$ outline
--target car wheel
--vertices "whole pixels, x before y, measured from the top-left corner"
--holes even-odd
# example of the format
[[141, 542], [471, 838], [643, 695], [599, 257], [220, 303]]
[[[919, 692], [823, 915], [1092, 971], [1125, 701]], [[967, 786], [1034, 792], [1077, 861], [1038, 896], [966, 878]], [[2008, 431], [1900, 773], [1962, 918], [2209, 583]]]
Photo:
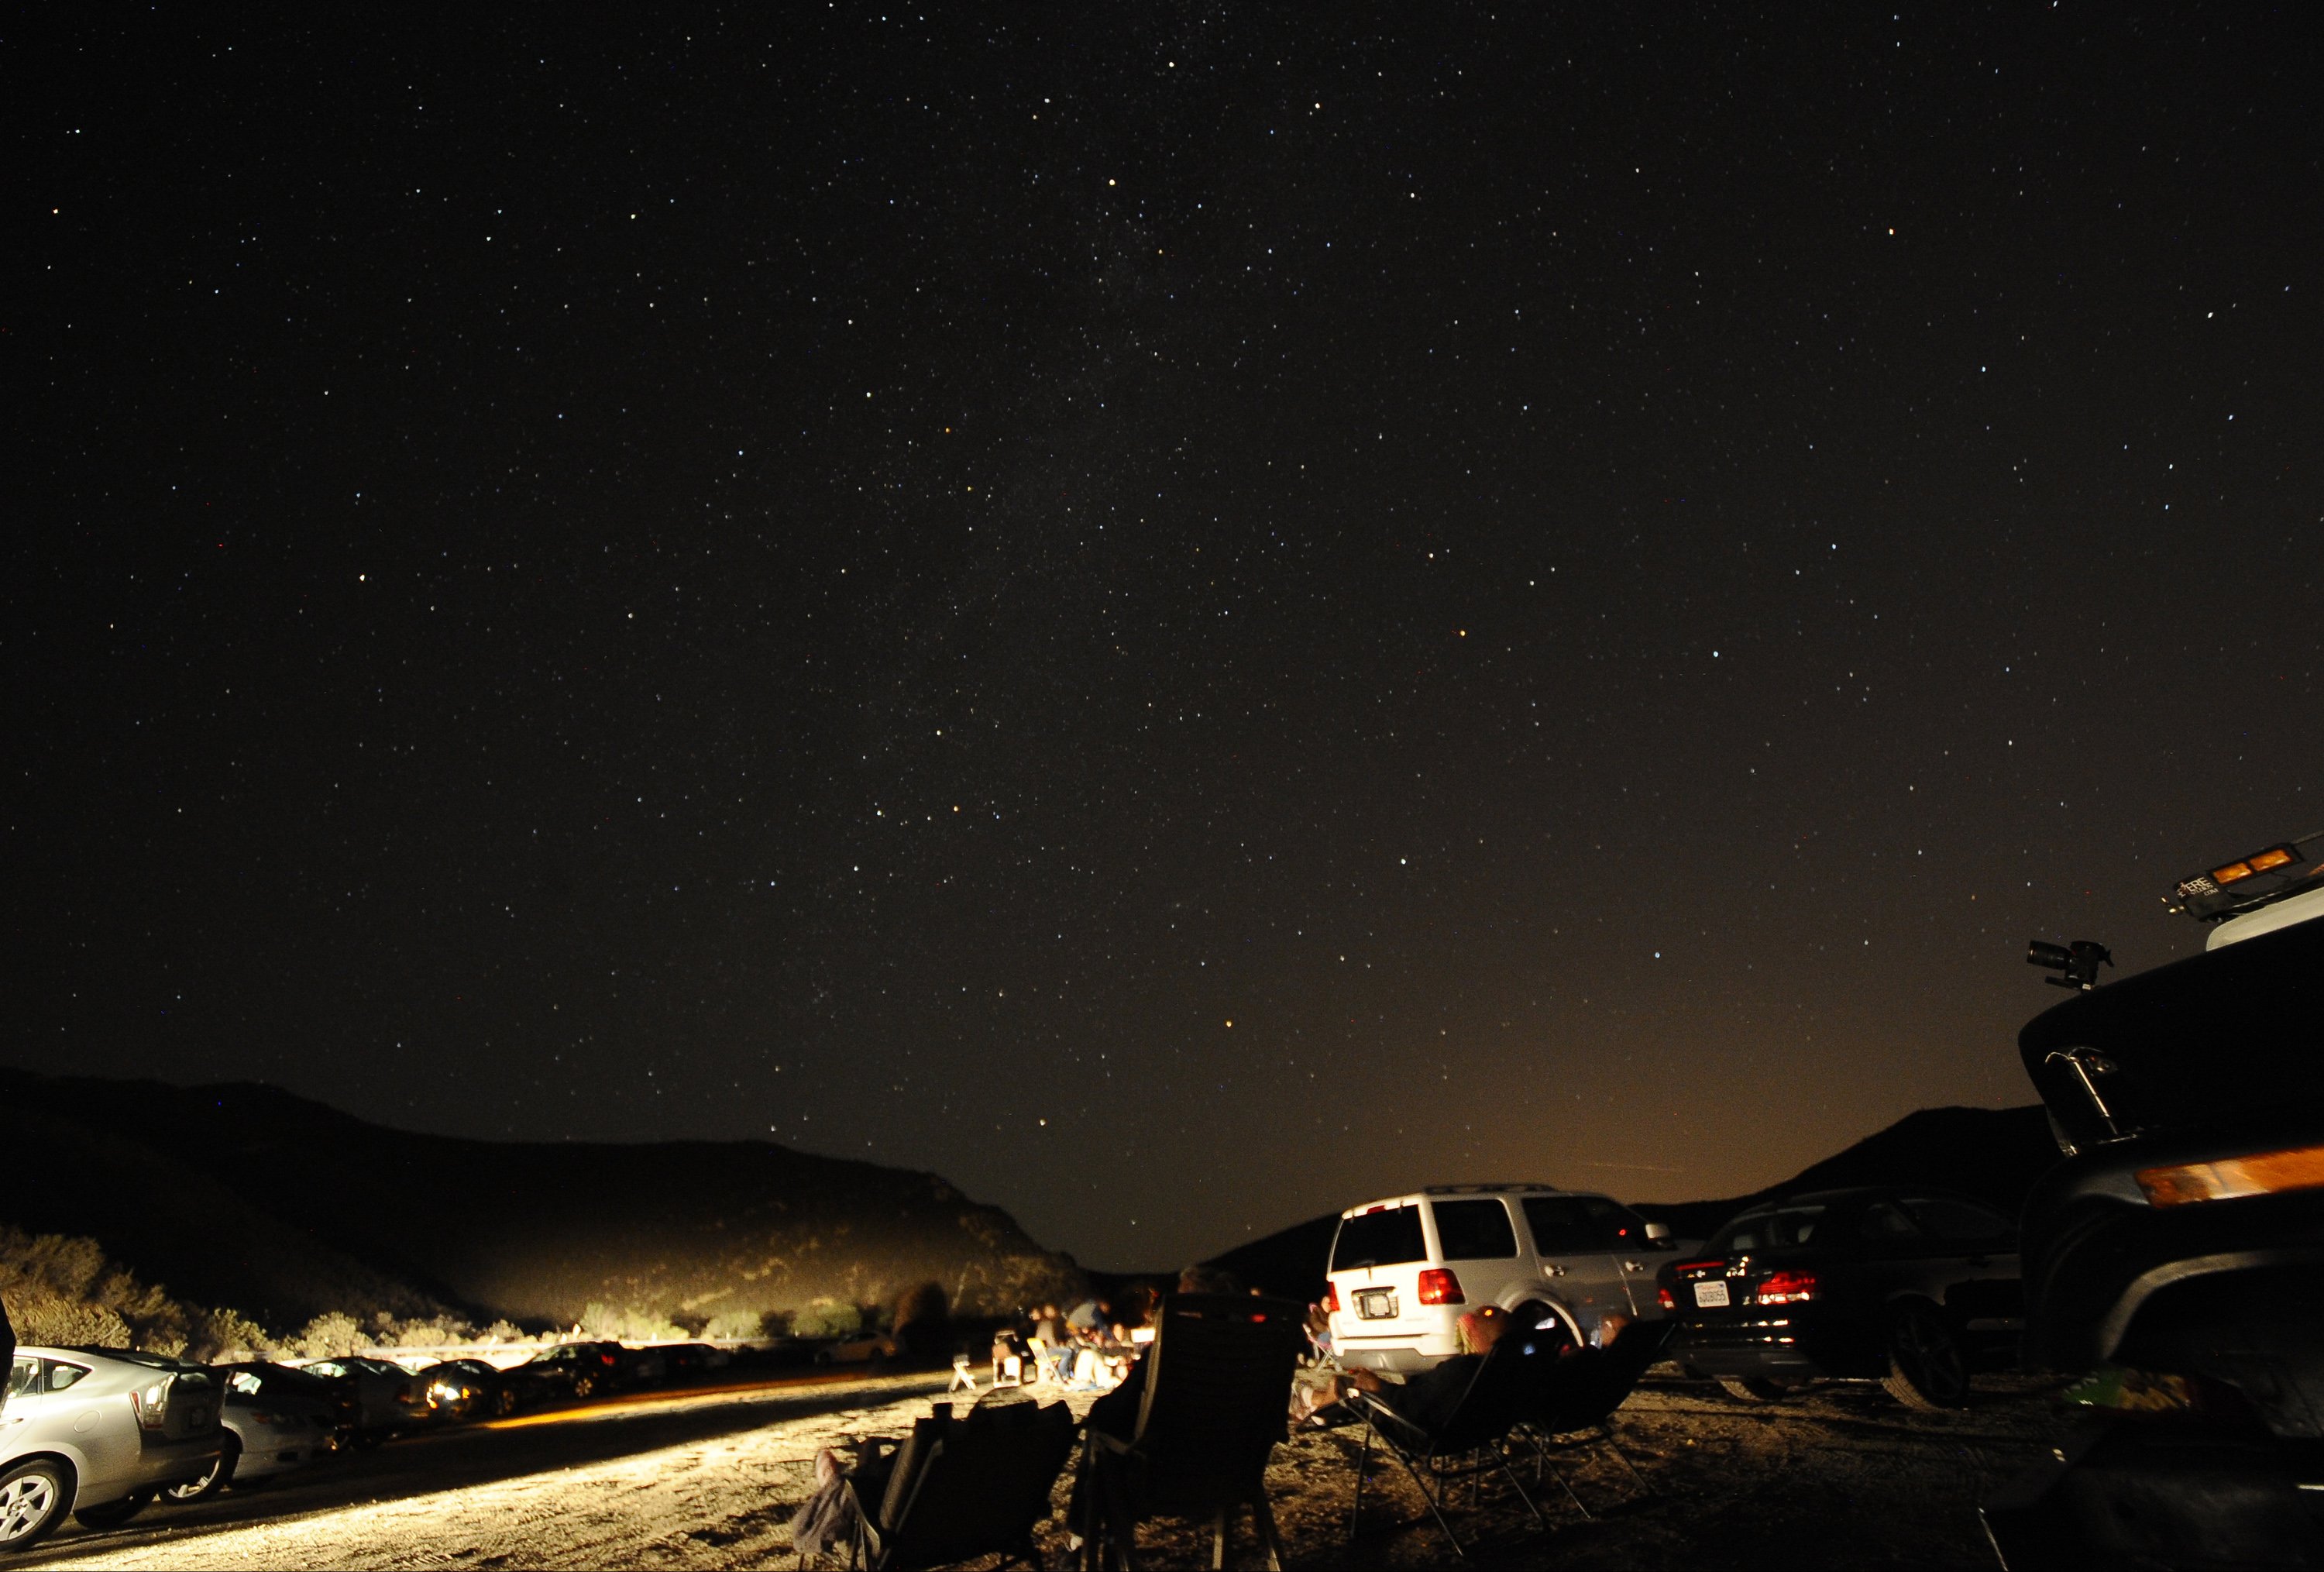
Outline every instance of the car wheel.
[[1892, 1315], [1889, 1325], [1890, 1373], [1881, 1383], [1890, 1395], [1905, 1407], [1923, 1411], [1942, 1411], [1961, 1407], [1967, 1401], [1969, 1386], [1968, 1362], [1959, 1341], [1940, 1316], [1928, 1306], [1909, 1304], [1899, 1307]]
[[162, 1499], [176, 1503], [186, 1503], [199, 1501], [216, 1493], [231, 1481], [241, 1448], [239, 1443], [229, 1434], [220, 1454], [201, 1475], [162, 1488]]
[[596, 1384], [595, 1377], [587, 1374], [575, 1376], [571, 1384], [572, 1396], [577, 1400], [586, 1399], [595, 1392]]
[[517, 1394], [513, 1389], [503, 1388], [495, 1393], [493, 1400], [493, 1411], [496, 1417], [508, 1417], [516, 1411], [518, 1405]]
[[1754, 1403], [1762, 1403], [1780, 1401], [1793, 1395], [1798, 1389], [1780, 1382], [1760, 1377], [1718, 1377], [1717, 1381], [1721, 1389], [1735, 1399]]
[[138, 1491], [124, 1498], [76, 1511], [73, 1515], [77, 1522], [92, 1529], [104, 1529], [117, 1526], [134, 1517], [155, 1499], [156, 1490], [149, 1488]]
[[69, 1466], [52, 1459], [33, 1459], [0, 1473], [0, 1551], [15, 1552], [29, 1549], [60, 1524], [74, 1492], [74, 1479]]

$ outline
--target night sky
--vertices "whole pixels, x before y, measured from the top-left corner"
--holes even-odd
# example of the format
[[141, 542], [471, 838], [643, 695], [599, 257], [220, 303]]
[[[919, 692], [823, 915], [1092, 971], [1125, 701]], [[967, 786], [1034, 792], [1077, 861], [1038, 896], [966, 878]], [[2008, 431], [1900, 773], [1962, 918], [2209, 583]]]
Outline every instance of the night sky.
[[936, 1170], [1094, 1265], [1161, 1267], [1414, 1182], [1529, 1177], [1648, 1200], [1722, 1195], [1768, 1182], [1923, 1105], [2028, 1103], [2013, 1034], [2056, 995], [2020, 959], [2028, 937], [2102, 939], [2134, 970], [2200, 946], [2158, 899], [2196, 868], [2319, 826], [2324, 54], [2310, 8], [2060, 5], [1287, 9], [745, 7], [603, 30], [477, 15], [429, 31], [96, 10], [12, 46], [7, 577], [9, 1059], [38, 1070], [265, 1081], [411, 1129], [523, 1140], [745, 1138]]

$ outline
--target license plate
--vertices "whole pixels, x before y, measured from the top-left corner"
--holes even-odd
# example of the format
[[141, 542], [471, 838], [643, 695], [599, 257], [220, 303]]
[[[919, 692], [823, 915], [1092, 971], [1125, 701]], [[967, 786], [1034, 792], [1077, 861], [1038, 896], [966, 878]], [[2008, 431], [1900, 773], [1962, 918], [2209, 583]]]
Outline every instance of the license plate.
[[187, 1410], [189, 1428], [198, 1429], [207, 1426], [210, 1418], [210, 1412], [206, 1407], [197, 1406]]
[[1694, 1284], [1695, 1305], [1699, 1308], [1725, 1308], [1732, 1304], [1729, 1286], [1724, 1281], [1702, 1281]]
[[1360, 1318], [1369, 1319], [1392, 1318], [1397, 1316], [1398, 1308], [1396, 1294], [1390, 1290], [1364, 1290], [1356, 1295], [1357, 1310]]

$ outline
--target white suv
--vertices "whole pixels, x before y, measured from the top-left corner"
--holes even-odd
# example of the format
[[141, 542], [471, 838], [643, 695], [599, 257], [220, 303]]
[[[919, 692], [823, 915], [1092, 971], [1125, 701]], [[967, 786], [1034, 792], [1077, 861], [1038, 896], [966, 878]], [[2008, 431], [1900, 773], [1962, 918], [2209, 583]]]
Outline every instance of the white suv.
[[1342, 1364], [1399, 1372], [1419, 1371], [1459, 1352], [1457, 1320], [1466, 1310], [1489, 1303], [1511, 1311], [1536, 1327], [1556, 1318], [1578, 1338], [1590, 1337], [1605, 1314], [1659, 1319], [1655, 1277], [1661, 1255], [1675, 1248], [1664, 1225], [1651, 1224], [1604, 1196], [1568, 1192], [1542, 1185], [1443, 1186], [1353, 1207], [1343, 1213], [1329, 1260], [1327, 1301], [1334, 1345]]

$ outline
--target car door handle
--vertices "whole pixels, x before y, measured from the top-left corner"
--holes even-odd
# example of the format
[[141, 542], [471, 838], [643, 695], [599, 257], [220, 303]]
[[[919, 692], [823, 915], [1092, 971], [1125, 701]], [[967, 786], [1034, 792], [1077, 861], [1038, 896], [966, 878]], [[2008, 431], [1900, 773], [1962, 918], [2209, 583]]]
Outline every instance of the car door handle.
[[1633, 1260], [1627, 1260], [1622, 1262], [1623, 1269], [1626, 1272], [1637, 1273], [1645, 1271], [1646, 1268], [1643, 1262]]
[[1552, 1277], [1560, 1277], [1567, 1274], [1567, 1268], [1563, 1265], [1554, 1263], [1545, 1263], [1544, 1268], [1545, 1274]]

